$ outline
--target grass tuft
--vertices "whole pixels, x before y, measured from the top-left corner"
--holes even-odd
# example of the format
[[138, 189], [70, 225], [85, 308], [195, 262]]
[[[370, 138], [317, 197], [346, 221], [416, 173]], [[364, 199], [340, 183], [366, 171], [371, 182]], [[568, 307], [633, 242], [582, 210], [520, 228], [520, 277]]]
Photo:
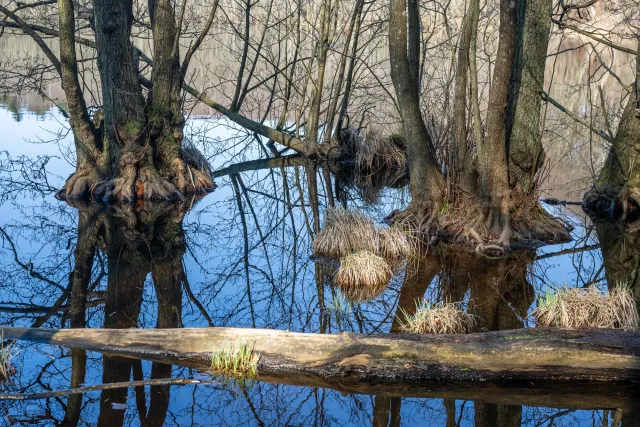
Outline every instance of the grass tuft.
[[259, 359], [259, 354], [253, 352], [253, 348], [245, 344], [235, 349], [231, 348], [223, 349], [212, 354], [211, 370], [215, 373], [230, 376], [254, 378], [257, 374], [257, 363]]
[[364, 250], [343, 257], [335, 277], [335, 282], [343, 292], [346, 298], [351, 301], [365, 301], [374, 298], [382, 293], [387, 285], [392, 275], [392, 270], [384, 259], [369, 251]]
[[401, 176], [406, 173], [406, 153], [397, 139], [390, 137], [385, 137], [373, 132], [368, 132], [358, 145], [354, 160], [357, 172], [362, 176], [372, 175], [384, 171], [390, 170]]
[[362, 251], [367, 251], [385, 258], [389, 264], [394, 265], [399, 261], [406, 258], [415, 252], [414, 248], [415, 242], [409, 238], [407, 233], [396, 227], [383, 228], [379, 226], [371, 219], [362, 213], [357, 211], [348, 210], [341, 207], [327, 209], [324, 228], [316, 236], [313, 243], [314, 253], [318, 256], [336, 259], [341, 259], [351, 254]]
[[638, 330], [640, 323], [638, 313], [632, 292], [625, 285], [604, 293], [593, 286], [588, 288], [563, 288], [556, 292], [548, 291], [538, 301], [538, 306], [531, 314], [541, 326], [549, 326], [565, 328], [572, 328], [589, 327], [630, 330]]
[[17, 355], [17, 351], [15, 350], [15, 346], [12, 344], [5, 346], [3, 333], [0, 330], [0, 382], [6, 379], [10, 376], [15, 373], [15, 369], [11, 362], [13, 358]]
[[331, 301], [327, 304], [326, 309], [327, 313], [334, 315], [337, 321], [340, 323], [348, 318], [353, 312], [352, 304], [345, 296], [342, 292], [338, 291], [333, 297]]
[[472, 332], [476, 324], [474, 316], [463, 309], [461, 303], [442, 303], [432, 304], [427, 301], [423, 300], [416, 303], [416, 309], [415, 313], [411, 315], [403, 310], [403, 315], [404, 319], [401, 319], [401, 330], [406, 333], [429, 334], [464, 334]]
[[347, 210], [341, 207], [335, 207], [327, 210], [324, 228], [316, 235], [313, 244], [313, 248], [316, 255], [330, 258], [339, 259], [349, 254], [362, 250], [366, 250], [374, 253], [378, 251], [377, 230], [376, 224], [368, 217], [360, 212]]

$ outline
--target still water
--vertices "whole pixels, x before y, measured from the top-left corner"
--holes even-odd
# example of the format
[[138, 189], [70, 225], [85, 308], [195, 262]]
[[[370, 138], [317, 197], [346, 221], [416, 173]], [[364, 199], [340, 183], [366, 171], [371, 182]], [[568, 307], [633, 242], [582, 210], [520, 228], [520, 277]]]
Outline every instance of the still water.
[[[359, 185], [333, 168], [296, 159], [285, 162], [254, 162], [263, 156], [259, 141], [252, 141], [250, 149], [241, 149], [254, 137], [216, 119], [194, 119], [189, 122], [191, 138], [211, 159], [218, 187], [212, 194], [179, 207], [153, 204], [110, 208], [93, 204], [67, 204], [53, 199], [53, 192], [73, 170], [69, 135], [61, 134], [63, 118], [54, 109], [41, 112], [2, 108], [0, 112], [0, 282], [0, 325], [51, 328], [171, 328], [221, 326], [265, 328], [318, 333], [341, 332], [386, 333], [395, 329], [402, 309], [410, 310], [417, 299], [462, 301], [479, 317], [483, 331], [532, 327], [528, 315], [536, 306], [536, 297], [561, 286], [607, 286], [603, 258], [596, 230], [578, 207], [546, 207], [575, 225], [572, 243], [520, 251], [503, 260], [493, 260], [465, 252], [453, 253], [442, 248], [433, 250], [417, 262], [400, 269], [385, 289], [366, 301], [349, 300], [331, 282], [335, 266], [312, 256], [311, 243], [322, 225], [327, 206], [342, 204], [365, 212], [377, 221], [408, 203], [409, 195], [405, 186]], [[144, 425], [283, 425], [569, 426], [637, 425], [635, 393], [599, 395], [597, 390], [582, 392], [566, 386], [547, 399], [536, 384], [517, 385], [511, 394], [480, 385], [473, 387], [396, 388], [392, 394], [374, 385], [355, 394], [339, 389], [293, 385], [284, 378], [279, 383], [255, 380], [240, 384], [188, 368], [58, 347], [19, 342], [15, 344], [14, 375], [0, 385], [0, 393], [36, 393], [110, 383], [166, 378], [196, 378], [204, 384], [127, 387], [17, 402], [0, 400], [0, 425]], [[83, 275], [90, 277], [87, 295], [78, 295], [72, 283]], [[627, 247], [626, 257], [636, 258], [634, 245]], [[609, 240], [618, 238], [608, 229]], [[625, 278], [623, 268], [616, 275]]]

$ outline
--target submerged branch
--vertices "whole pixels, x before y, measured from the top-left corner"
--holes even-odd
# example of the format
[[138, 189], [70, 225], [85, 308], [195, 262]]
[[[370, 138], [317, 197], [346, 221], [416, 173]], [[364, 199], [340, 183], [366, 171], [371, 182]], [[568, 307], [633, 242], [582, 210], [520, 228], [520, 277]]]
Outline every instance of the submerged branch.
[[200, 384], [204, 382], [196, 379], [176, 378], [166, 378], [162, 379], [155, 379], [123, 382], [102, 384], [95, 385], [63, 390], [34, 393], [0, 394], [0, 401], [4, 400], [17, 401], [27, 400], [46, 399], [62, 396], [80, 394], [95, 391], [108, 390], [129, 387], [152, 386], [178, 385]]

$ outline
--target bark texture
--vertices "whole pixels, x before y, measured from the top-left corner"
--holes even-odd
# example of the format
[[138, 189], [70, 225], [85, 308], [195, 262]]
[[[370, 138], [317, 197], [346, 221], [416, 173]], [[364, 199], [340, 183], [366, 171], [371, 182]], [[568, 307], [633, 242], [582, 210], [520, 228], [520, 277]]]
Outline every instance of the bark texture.
[[611, 381], [620, 383], [636, 381], [640, 378], [640, 333], [598, 329], [573, 330], [549, 328], [524, 329], [461, 335], [409, 335], [383, 334], [365, 335], [348, 333], [334, 334], [309, 334], [271, 330], [230, 328], [156, 329], [152, 330], [130, 329], [55, 330], [16, 328], [2, 328], [6, 338], [33, 341], [129, 356], [208, 366], [212, 352], [228, 347], [232, 343], [253, 345], [253, 351], [259, 354], [258, 375], [304, 373], [329, 378], [352, 375], [363, 380], [404, 380], [469, 382], [483, 381]]
[[545, 160], [540, 123], [541, 105], [542, 101], [541, 94], [544, 88], [545, 66], [551, 26], [552, 1], [546, 0], [528, 0], [519, 2], [517, 8], [517, 23], [516, 46], [510, 91], [507, 124], [507, 132], [509, 164], [509, 178], [511, 187], [525, 194], [533, 193], [535, 189], [534, 180], [537, 172]]
[[507, 106], [511, 74], [514, 58], [516, 39], [516, 9], [519, 0], [500, 0], [500, 14], [499, 41], [491, 88], [489, 96], [489, 108], [486, 121], [486, 138], [478, 149], [479, 192], [484, 192], [484, 196], [490, 212], [486, 223], [492, 231], [500, 235], [499, 243], [509, 247], [512, 234], [510, 212], [510, 190], [508, 182], [506, 145], [507, 140], [506, 130]]
[[[440, 204], [445, 196], [445, 186], [444, 179], [436, 158], [433, 143], [424, 122], [420, 108], [419, 89], [415, 76], [415, 64], [416, 58], [410, 58], [408, 48], [409, 34], [415, 34], [416, 29], [412, 27], [408, 30], [407, 9], [407, 0], [390, 0], [389, 43], [391, 76], [399, 104], [403, 130], [406, 141], [412, 203], [417, 204]], [[408, 24], [415, 26], [417, 21], [413, 18]], [[411, 2], [412, 7], [417, 7], [417, 2]], [[415, 53], [416, 49], [411, 49], [411, 53]], [[412, 14], [419, 13], [413, 9]]]

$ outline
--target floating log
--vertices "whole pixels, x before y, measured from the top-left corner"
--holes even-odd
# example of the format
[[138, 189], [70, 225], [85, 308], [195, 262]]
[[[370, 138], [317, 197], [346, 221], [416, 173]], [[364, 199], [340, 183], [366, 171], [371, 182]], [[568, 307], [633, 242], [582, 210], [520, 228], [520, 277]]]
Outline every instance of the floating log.
[[5, 338], [33, 341], [141, 358], [184, 363], [199, 367], [208, 367], [213, 352], [247, 345], [260, 355], [257, 368], [260, 375], [305, 373], [326, 378], [352, 376], [365, 380], [464, 382], [549, 380], [554, 381], [602, 381], [622, 383], [640, 380], [640, 333], [600, 329], [573, 330], [552, 328], [537, 328], [457, 335], [378, 334], [369, 335], [348, 333], [330, 334], [314, 334], [265, 329], [221, 328], [154, 329], [49, 329], [1, 328]]
[[311, 334], [263, 329], [218, 328], [156, 329], [50, 329], [0, 328], [6, 339], [24, 340], [205, 369], [209, 368], [213, 352], [249, 344], [259, 356], [258, 375], [260, 381], [298, 386], [330, 388], [341, 392], [387, 396], [433, 397], [482, 401], [491, 403], [587, 409], [618, 408], [634, 408], [638, 401], [639, 393], [635, 383], [640, 377], [640, 333], [598, 329], [573, 330], [550, 328], [523, 329], [462, 335], [358, 334]]

